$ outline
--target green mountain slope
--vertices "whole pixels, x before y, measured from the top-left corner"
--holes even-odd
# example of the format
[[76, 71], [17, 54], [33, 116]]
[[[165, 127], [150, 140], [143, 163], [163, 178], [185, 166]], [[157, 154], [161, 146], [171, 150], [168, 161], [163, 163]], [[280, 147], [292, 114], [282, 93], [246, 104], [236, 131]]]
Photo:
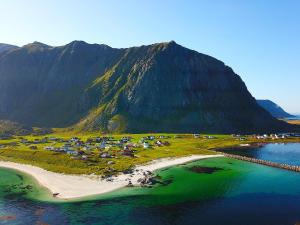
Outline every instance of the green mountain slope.
[[22, 125], [18, 123], [6, 120], [0, 120], [0, 138], [7, 135], [27, 135], [33, 132], [33, 129], [30, 127]]
[[0, 118], [8, 119], [30, 125], [42, 127], [46, 126], [51, 127], [63, 127], [68, 126], [78, 121], [88, 110], [89, 100], [84, 98], [82, 94], [85, 88], [99, 75], [112, 66], [115, 62], [115, 58], [118, 57], [120, 50], [115, 50], [103, 45], [90, 45], [86, 43], [75, 41], [65, 46], [59, 47], [53, 47], [38, 43], [29, 44], [21, 48], [6, 55], [0, 59]]
[[125, 49], [116, 49], [103, 45], [92, 45], [84, 42], [76, 41], [65, 46], [57, 47], [48, 46], [41, 43], [33, 43], [11, 52], [0, 58], [0, 118], [16, 121], [32, 126], [49, 127], [69, 127], [85, 130], [100, 130], [112, 132], [213, 132], [246, 132], [286, 130], [295, 128], [274, 118], [257, 104], [255, 99], [251, 96], [241, 78], [222, 62], [209, 56], [187, 49], [173, 42], [163, 43]]

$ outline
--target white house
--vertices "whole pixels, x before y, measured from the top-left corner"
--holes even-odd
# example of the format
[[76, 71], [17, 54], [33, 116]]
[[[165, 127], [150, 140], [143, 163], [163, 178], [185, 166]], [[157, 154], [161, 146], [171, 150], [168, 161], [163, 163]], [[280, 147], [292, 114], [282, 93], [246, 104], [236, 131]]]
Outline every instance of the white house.
[[150, 146], [148, 142], [144, 142], [143, 144], [143, 148], [149, 148]]

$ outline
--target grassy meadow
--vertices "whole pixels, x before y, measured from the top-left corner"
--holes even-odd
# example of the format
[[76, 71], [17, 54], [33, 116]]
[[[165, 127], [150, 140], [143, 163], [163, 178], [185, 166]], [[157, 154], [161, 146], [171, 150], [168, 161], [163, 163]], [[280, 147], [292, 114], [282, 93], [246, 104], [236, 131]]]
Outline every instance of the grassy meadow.
[[[117, 141], [123, 137], [128, 136], [132, 137], [130, 143], [136, 143], [136, 146], [132, 147], [133, 157], [122, 155], [123, 148], [117, 147], [111, 147], [100, 152], [108, 152], [115, 156], [111, 158], [100, 158], [99, 148], [86, 151], [80, 149], [82, 153], [86, 155], [86, 159], [76, 157], [60, 152], [45, 150], [45, 146], [60, 147], [62, 143], [51, 141], [36, 144], [22, 143], [21, 140], [26, 139], [31, 142], [37, 139], [42, 139], [46, 137], [54, 137], [69, 140], [75, 136], [84, 142], [91, 138], [102, 137], [105, 135], [98, 133], [86, 133], [66, 132], [54, 131], [54, 133], [41, 136], [26, 135], [28, 136], [15, 136], [6, 140], [0, 140], [0, 160], [28, 164], [40, 167], [50, 171], [68, 174], [86, 174], [109, 175], [116, 174], [127, 170], [135, 166], [141, 164], [160, 158], [169, 157], [175, 157], [186, 156], [194, 154], [215, 154], [215, 149], [241, 145], [242, 144], [258, 142], [255, 138], [248, 136], [243, 140], [239, 137], [234, 137], [230, 135], [213, 135], [214, 138], [211, 139], [202, 134], [199, 138], [195, 138], [192, 134], [130, 134], [108, 135]], [[156, 140], [149, 141], [150, 147], [145, 149], [140, 141], [142, 137], [154, 135]], [[169, 137], [163, 140], [168, 142], [168, 146], [157, 146], [154, 141], [161, 140], [157, 137], [162, 136]], [[281, 142], [295, 142], [300, 140], [295, 138], [279, 140]], [[267, 139], [265, 140], [259, 140], [259, 142], [279, 142], [277, 140]]]
[[289, 121], [285, 121], [291, 124], [300, 125], [300, 120], [287, 120]]

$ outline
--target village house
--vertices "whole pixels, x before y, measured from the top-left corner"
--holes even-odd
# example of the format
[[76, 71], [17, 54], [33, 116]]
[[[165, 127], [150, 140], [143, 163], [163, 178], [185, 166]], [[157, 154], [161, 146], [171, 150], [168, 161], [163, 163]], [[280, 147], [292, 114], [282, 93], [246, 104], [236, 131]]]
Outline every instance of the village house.
[[151, 145], [147, 142], [144, 142], [143, 144], [143, 148], [149, 148], [150, 146]]
[[59, 148], [54, 148], [54, 151], [57, 152], [63, 152], [63, 149]]
[[212, 136], [203, 136], [207, 139], [216, 139], [216, 137]]
[[120, 140], [121, 143], [126, 143], [132, 139], [131, 137], [122, 137]]
[[58, 138], [56, 137], [48, 137], [48, 140], [53, 141], [58, 141]]
[[167, 141], [166, 141], [162, 143], [164, 144], [162, 145], [166, 146], [170, 146], [170, 143]]
[[65, 147], [70, 147], [73, 146], [69, 143], [66, 143], [62, 146]]
[[166, 139], [171, 138], [169, 136], [161, 135], [160, 134], [159, 139]]
[[26, 144], [30, 142], [26, 139], [21, 139], [21, 141], [19, 141], [23, 144]]
[[95, 139], [90, 138], [89, 137], [86, 141], [87, 144], [91, 144], [96, 141], [93, 140]]
[[136, 147], [136, 145], [132, 143], [128, 143], [126, 146], [130, 148]]
[[76, 140], [75, 145], [79, 147], [84, 145], [84, 142], [82, 141], [77, 141]]
[[126, 150], [130, 150], [130, 148], [127, 144], [126, 146], [124, 146], [123, 150], [126, 151]]
[[262, 135], [258, 135], [257, 134], [256, 139], [267, 139], [270, 137], [266, 134]]
[[108, 161], [107, 164], [110, 165], [115, 164], [113, 161]]
[[99, 146], [100, 149], [105, 149], [106, 145], [106, 142], [104, 141], [102, 141]]
[[123, 150], [122, 154], [125, 156], [127, 156], [134, 157], [134, 154], [132, 150], [128, 148], [127, 148]]
[[81, 150], [77, 151], [78, 153], [78, 155], [84, 155], [85, 152]]
[[106, 145], [105, 148], [105, 150], [111, 150], [112, 149], [112, 145]]
[[163, 143], [159, 140], [155, 142], [155, 145], [159, 147], [163, 146]]
[[148, 136], [148, 140], [154, 140], [155, 138], [155, 136]]
[[77, 137], [73, 137], [69, 140], [72, 142], [77, 142], [81, 139]]
[[32, 150], [37, 150], [37, 146], [30, 146], [29, 148]]
[[104, 152], [100, 154], [100, 157], [103, 158], [111, 158], [111, 156], [108, 152]]
[[77, 156], [78, 154], [78, 152], [70, 149], [66, 150], [65, 152], [70, 155]]
[[60, 149], [65, 152], [71, 151], [75, 151], [74, 150], [71, 146], [64, 146]]
[[194, 138], [200, 138], [200, 134], [193, 134]]
[[87, 160], [88, 158], [88, 156], [87, 155], [83, 155], [80, 157], [84, 160]]
[[97, 143], [101, 143], [103, 141], [102, 138], [98, 137], [96, 137], [95, 142]]
[[38, 139], [34, 139], [33, 143], [36, 144], [38, 144], [42, 142]]
[[45, 150], [54, 151], [54, 147], [52, 146], [47, 146], [44, 148]]
[[84, 146], [83, 149], [85, 151], [91, 151], [92, 150], [91, 147], [87, 146]]

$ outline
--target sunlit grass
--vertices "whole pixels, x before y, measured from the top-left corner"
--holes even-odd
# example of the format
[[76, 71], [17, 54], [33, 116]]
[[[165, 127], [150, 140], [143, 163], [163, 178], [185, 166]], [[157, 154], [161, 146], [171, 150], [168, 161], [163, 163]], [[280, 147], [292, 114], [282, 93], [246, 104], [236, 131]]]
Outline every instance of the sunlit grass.
[[[168, 146], [158, 147], [152, 144], [151, 149], [146, 149], [139, 147], [133, 148], [135, 157], [128, 157], [119, 154], [117, 158], [99, 158], [99, 150], [93, 150], [89, 155], [89, 160], [74, 159], [70, 155], [48, 151], [44, 149], [47, 146], [59, 147], [63, 144], [55, 142], [35, 144], [24, 144], [20, 143], [21, 137], [33, 142], [36, 138], [41, 139], [45, 137], [53, 137], [69, 139], [75, 135], [85, 141], [89, 138], [94, 138], [98, 136], [104, 136], [97, 132], [92, 133], [72, 132], [67, 132], [56, 128], [55, 133], [42, 136], [32, 136], [32, 135], [15, 137], [9, 140], [0, 140], [0, 145], [6, 145], [0, 151], [0, 160], [29, 164], [43, 168], [50, 171], [71, 174], [96, 174], [100, 175], [115, 174], [133, 167], [159, 158], [187, 156], [197, 154], [215, 154], [215, 149], [229, 147], [247, 143], [257, 142], [256, 139], [248, 137], [246, 141], [242, 141], [229, 135], [214, 135], [216, 139], [206, 139], [201, 136], [201, 138], [194, 138], [192, 134], [131, 134], [125, 134], [111, 135], [116, 139], [126, 136], [132, 136], [132, 143], [138, 143], [141, 138], [145, 136], [153, 135], [157, 137], [160, 135], [169, 136], [170, 138], [166, 140], [171, 144]], [[288, 139], [279, 141], [283, 142], [290, 142], [299, 141], [299, 139]], [[114, 147], [109, 151], [116, 152], [120, 152], [120, 148]], [[32, 145], [37, 146], [36, 150], [29, 149]], [[108, 165], [108, 161], [113, 161], [113, 164]], [[266, 142], [276, 142], [276, 140], [269, 140]], [[16, 145], [11, 144], [16, 143]]]

